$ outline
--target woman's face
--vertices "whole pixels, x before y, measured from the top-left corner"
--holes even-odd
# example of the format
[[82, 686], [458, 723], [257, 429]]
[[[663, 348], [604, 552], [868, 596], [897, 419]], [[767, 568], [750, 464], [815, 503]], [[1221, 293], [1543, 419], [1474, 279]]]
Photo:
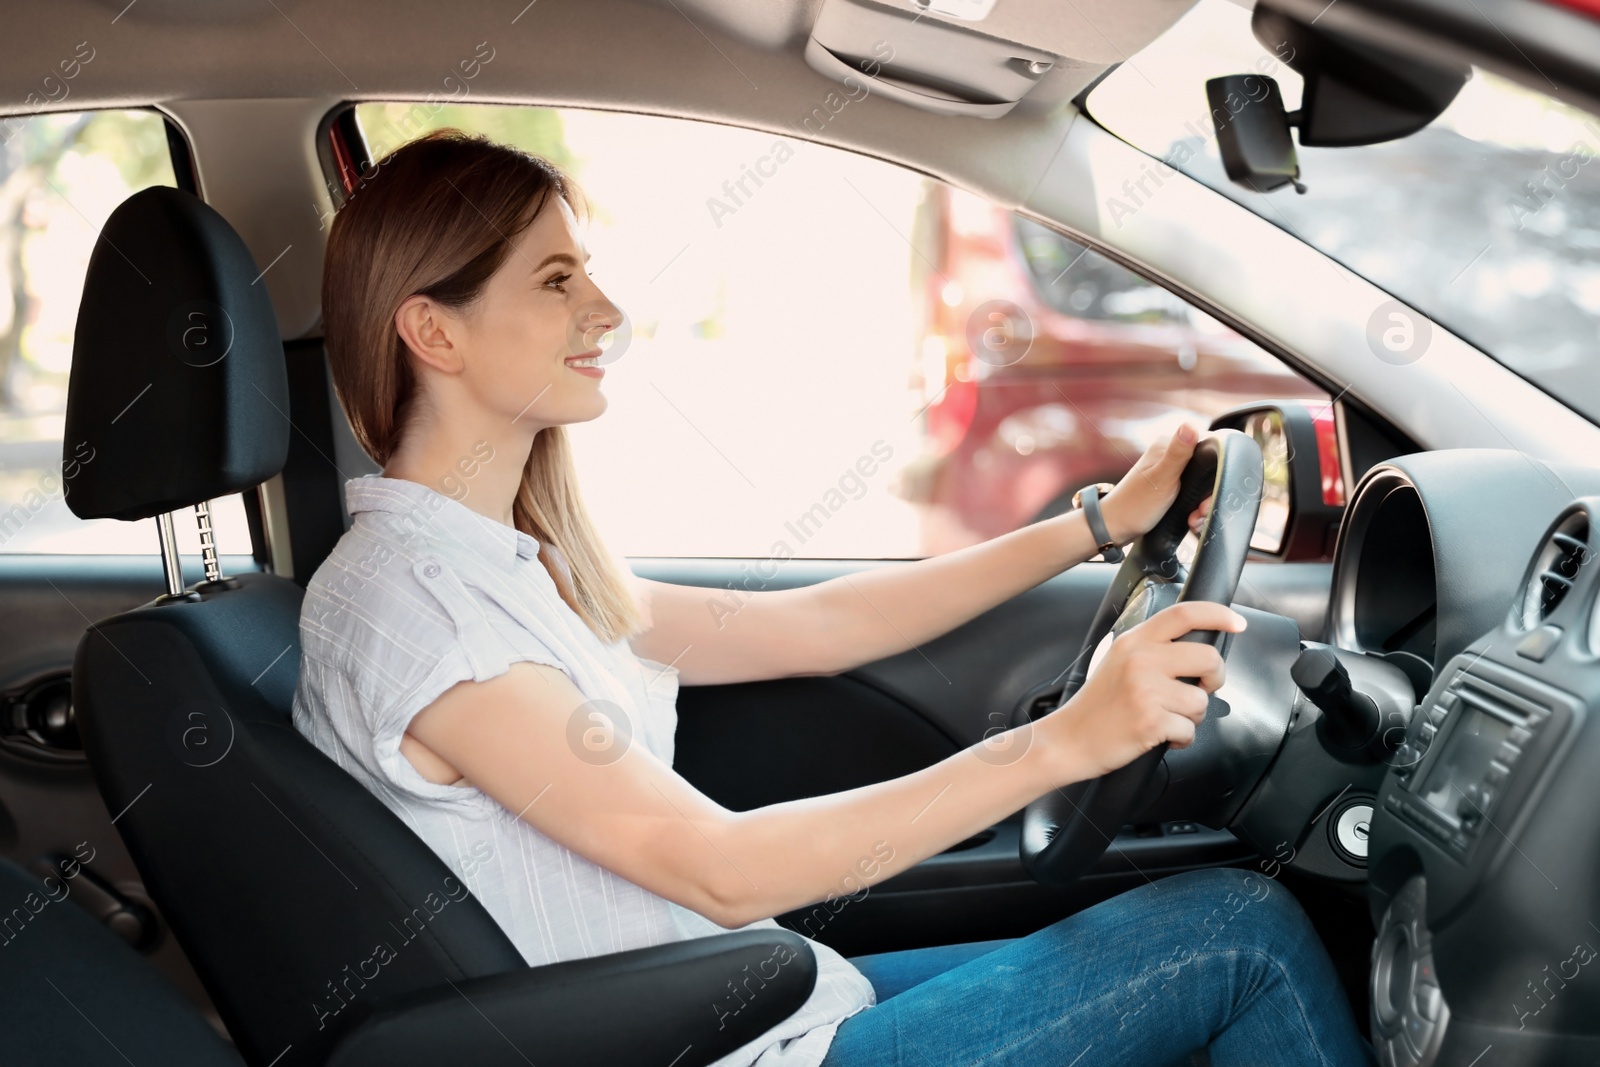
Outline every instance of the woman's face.
[[513, 244], [512, 250], [470, 309], [450, 317], [464, 365], [461, 382], [484, 412], [530, 429], [587, 421], [598, 417], [608, 404], [600, 388], [605, 370], [597, 363], [606, 358], [598, 343], [604, 335], [623, 325], [622, 313], [591, 280], [586, 267], [587, 258], [574, 215], [565, 201], [554, 197]]

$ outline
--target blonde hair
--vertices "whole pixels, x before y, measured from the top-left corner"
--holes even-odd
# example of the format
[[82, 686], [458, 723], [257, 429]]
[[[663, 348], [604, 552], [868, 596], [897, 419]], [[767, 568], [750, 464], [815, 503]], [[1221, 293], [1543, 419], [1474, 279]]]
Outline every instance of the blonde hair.
[[[423, 294], [454, 310], [471, 306], [511, 251], [511, 240], [526, 230], [554, 195], [583, 217], [589, 208], [573, 180], [548, 160], [456, 130], [440, 130], [402, 146], [379, 161], [335, 217], [327, 245], [322, 285], [326, 348], [336, 392], [360, 444], [380, 466], [394, 454], [421, 398], [408, 350], [392, 322], [400, 304], [413, 295]], [[570, 579], [541, 546], [539, 557], [566, 602], [601, 639], [612, 643], [640, 630], [640, 614], [621, 569], [604, 547], [581, 499], [567, 431], [556, 425], [537, 432], [512, 506], [515, 528], [559, 549], [568, 564]]]

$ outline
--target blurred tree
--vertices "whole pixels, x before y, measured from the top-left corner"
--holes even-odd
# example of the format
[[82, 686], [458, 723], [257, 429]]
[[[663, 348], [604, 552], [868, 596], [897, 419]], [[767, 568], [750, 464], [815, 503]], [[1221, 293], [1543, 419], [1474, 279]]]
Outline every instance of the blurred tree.
[[114, 162], [128, 193], [155, 184], [172, 184], [173, 177], [164, 119], [152, 111], [108, 111], [88, 113], [37, 115], [5, 128], [11, 136], [0, 148], [0, 289], [8, 295], [0, 298], [0, 410], [18, 410], [22, 366], [34, 362], [24, 340], [39, 296], [24, 271], [25, 244], [40, 225], [30, 223], [27, 208], [33, 196], [47, 186], [55, 195], [71, 197], [60, 165], [70, 154], [94, 155]]
[[167, 140], [165, 119], [154, 111], [108, 111], [94, 114], [71, 150], [104, 156], [116, 164], [130, 193], [156, 184], [171, 185], [174, 181], [170, 150]]
[[566, 144], [559, 110], [549, 108], [513, 106], [411, 103], [368, 103], [357, 105], [357, 116], [371, 152], [379, 157], [426, 133], [445, 128], [455, 128], [510, 144], [542, 157], [575, 174], [582, 163], [571, 154]]
[[22, 340], [32, 301], [22, 263], [23, 245], [27, 230], [23, 214], [30, 195], [52, 176], [61, 158], [77, 145], [94, 121], [94, 115], [82, 114], [67, 119], [64, 125], [35, 116], [24, 121], [20, 128], [7, 128], [10, 136], [0, 150], [0, 271], [5, 295], [0, 304], [0, 410], [15, 410], [15, 373], [23, 357]]

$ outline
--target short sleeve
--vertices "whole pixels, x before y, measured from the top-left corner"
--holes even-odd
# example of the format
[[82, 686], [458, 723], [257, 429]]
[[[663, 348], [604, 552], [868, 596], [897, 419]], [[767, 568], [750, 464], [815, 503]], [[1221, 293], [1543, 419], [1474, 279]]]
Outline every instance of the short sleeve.
[[551, 666], [570, 674], [570, 670], [548, 644], [519, 623], [496, 604], [467, 585], [456, 570], [435, 556], [423, 556], [413, 563], [412, 570], [420, 584], [428, 591], [450, 618], [455, 628], [456, 645], [476, 681], [485, 681], [504, 673], [512, 663], [529, 660]]
[[487, 681], [506, 672], [514, 663], [527, 661], [571, 672], [549, 645], [464, 582], [457, 572], [436, 556], [422, 556], [410, 568], [420, 586], [450, 621], [448, 626], [436, 627], [430, 641], [435, 647], [419, 659], [408, 683], [393, 687], [374, 709], [373, 734], [377, 762], [393, 785], [415, 795], [436, 799], [472, 796], [494, 804], [474, 788], [430, 782], [399, 751], [400, 740], [412, 719], [460, 681]]

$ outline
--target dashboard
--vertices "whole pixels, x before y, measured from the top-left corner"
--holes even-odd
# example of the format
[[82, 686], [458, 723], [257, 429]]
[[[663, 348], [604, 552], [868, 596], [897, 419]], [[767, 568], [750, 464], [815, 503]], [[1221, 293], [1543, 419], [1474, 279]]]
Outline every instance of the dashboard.
[[1494, 1063], [1589, 1064], [1600, 1062], [1600, 978], [1581, 974], [1600, 953], [1600, 731], [1589, 712], [1600, 704], [1600, 566], [1600, 497], [1600, 469], [1546, 465], [1508, 450], [1455, 450], [1399, 457], [1370, 471], [1355, 492], [1338, 537], [1327, 634], [1346, 653], [1385, 660], [1404, 670], [1419, 694], [1373, 800], [1367, 859], [1368, 896], [1377, 930], [1372, 966], [1371, 1034], [1383, 1067], [1472, 1063], [1492, 1046]]
[[1334, 641], [1342, 648], [1387, 659], [1403, 669], [1420, 692], [1432, 684], [1437, 646], [1438, 599], [1435, 551], [1426, 512], [1417, 489], [1401, 469], [1382, 470], [1361, 485], [1361, 507], [1351, 507], [1351, 520], [1344, 533], [1343, 554], [1349, 557], [1349, 565], [1338, 569], [1331, 602]]

